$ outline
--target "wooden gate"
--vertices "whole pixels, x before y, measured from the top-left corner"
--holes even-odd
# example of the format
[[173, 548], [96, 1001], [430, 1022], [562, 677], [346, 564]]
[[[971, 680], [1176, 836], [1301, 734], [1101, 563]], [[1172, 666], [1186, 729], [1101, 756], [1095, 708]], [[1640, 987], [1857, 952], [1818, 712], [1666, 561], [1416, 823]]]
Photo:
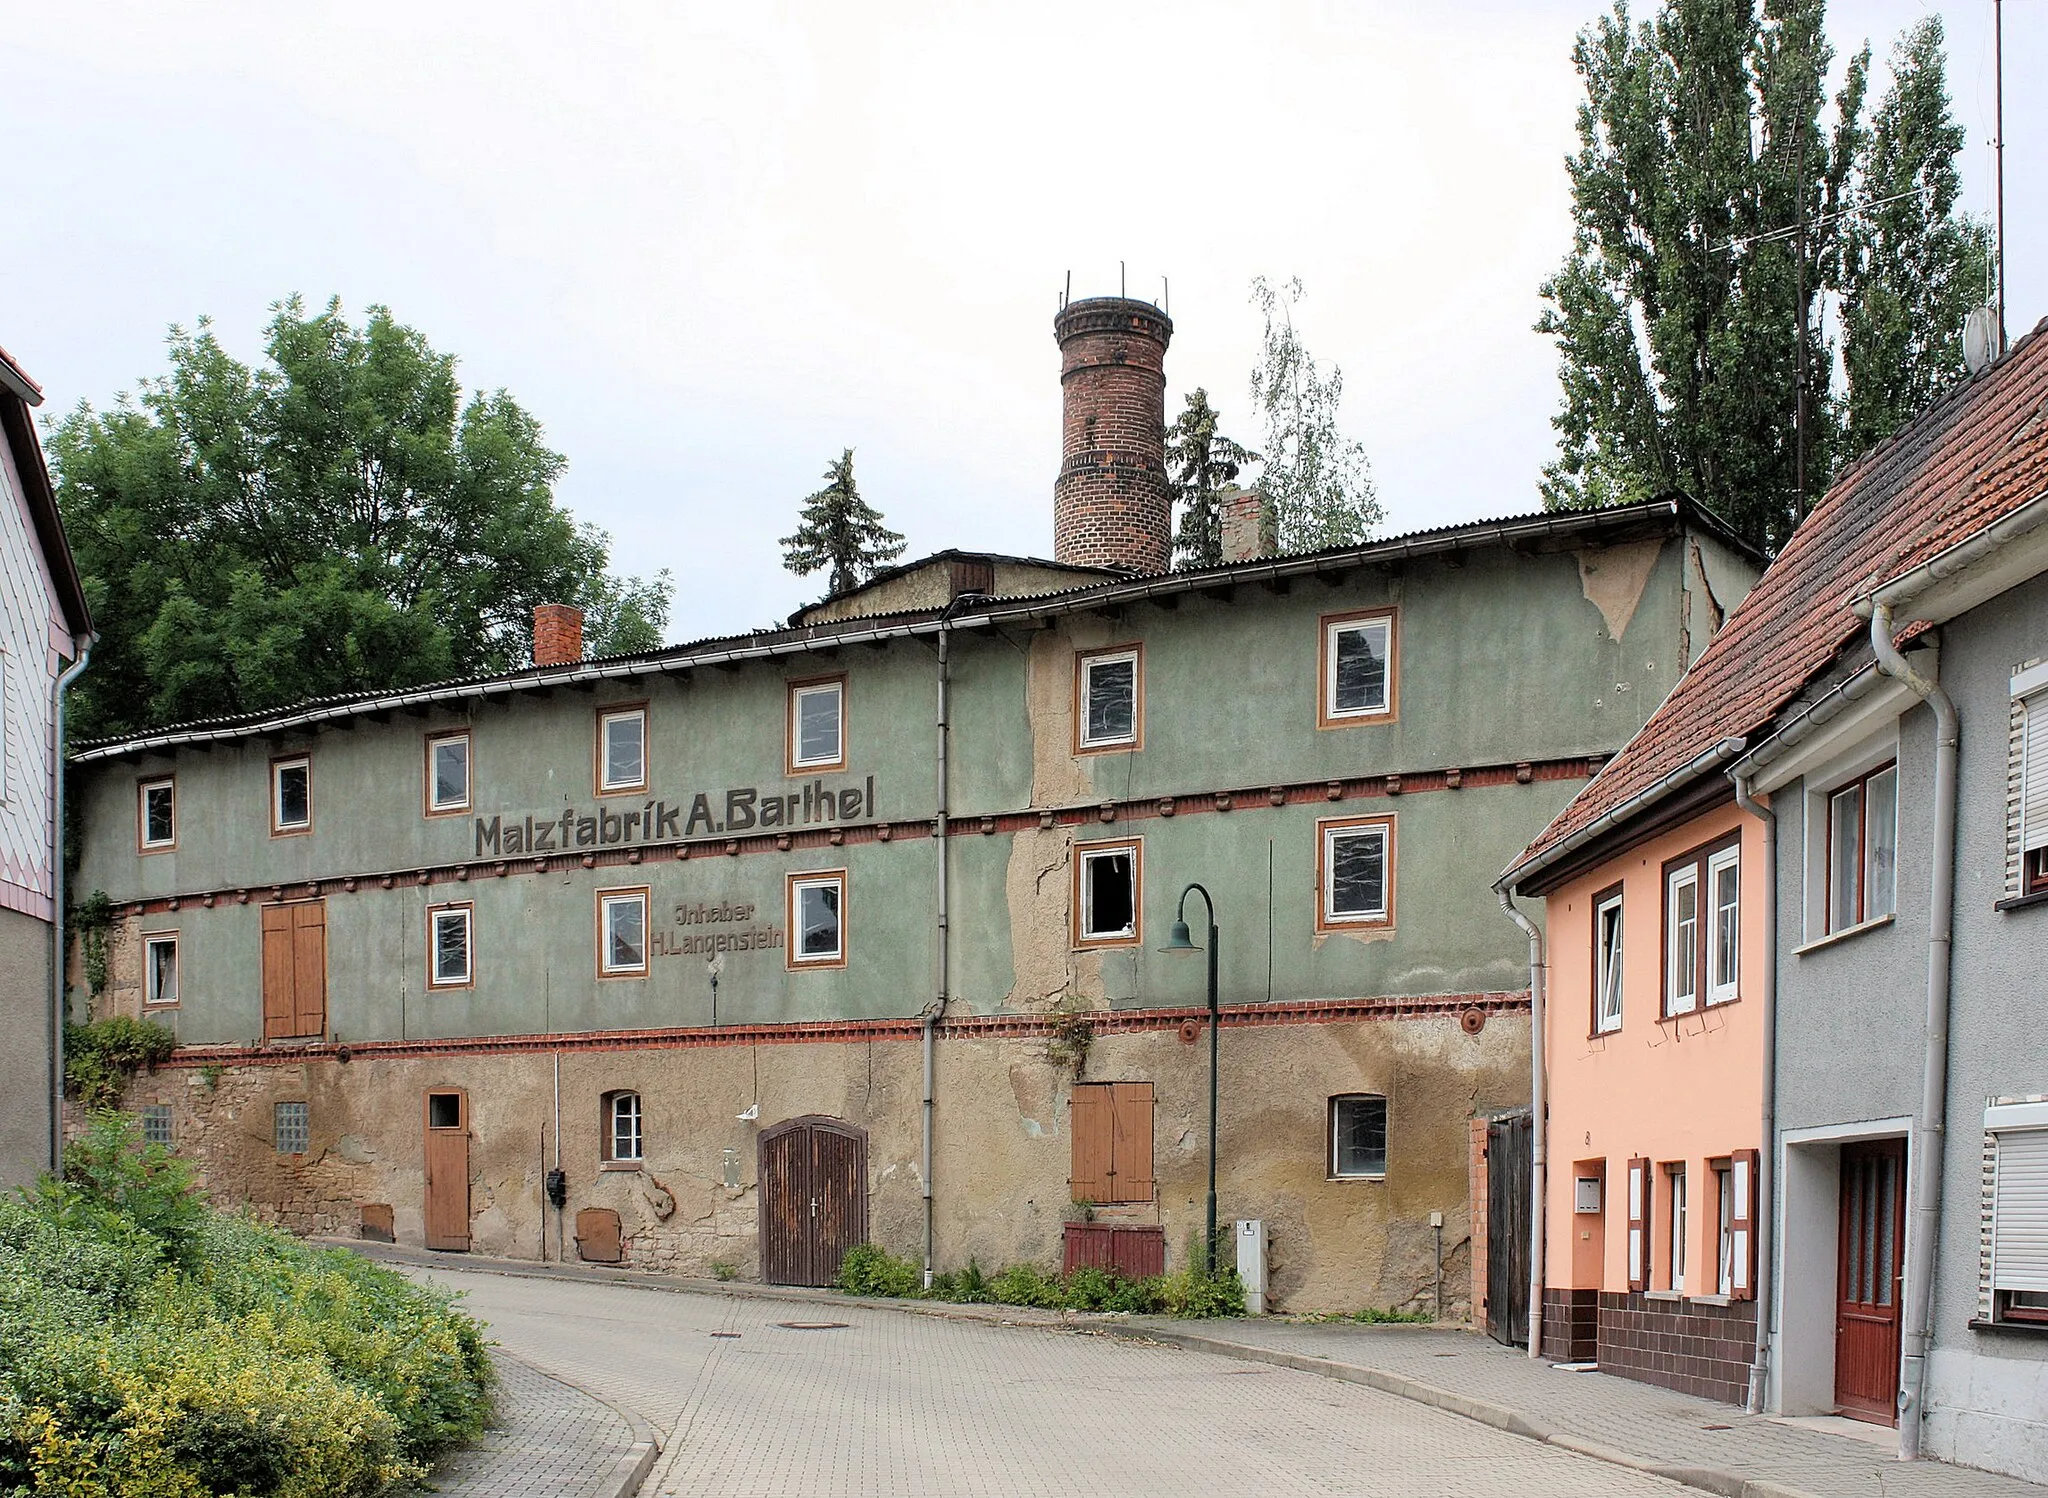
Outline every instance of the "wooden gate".
[[825, 1286], [834, 1284], [846, 1252], [867, 1238], [868, 1206], [865, 1132], [842, 1121], [820, 1116], [807, 1116], [783, 1122], [761, 1132], [758, 1147], [759, 1214], [763, 1277], [770, 1284]]
[[1841, 1154], [1837, 1325], [1835, 1355], [1835, 1399], [1842, 1414], [1875, 1423], [1896, 1424], [1901, 1342], [1900, 1316], [1904, 1227], [1904, 1140], [1896, 1139], [1845, 1145]]
[[265, 905], [261, 912], [262, 951], [261, 958], [264, 1039], [319, 1038], [325, 1031], [326, 932], [324, 900]]
[[1528, 1342], [1529, 1302], [1529, 1244], [1531, 1229], [1531, 1182], [1533, 1131], [1531, 1114], [1522, 1113], [1492, 1120], [1488, 1125], [1487, 1159], [1487, 1268], [1486, 1323], [1489, 1334], [1504, 1345], [1526, 1346]]
[[461, 1089], [435, 1089], [425, 1095], [425, 1246], [430, 1250], [467, 1251], [470, 1246], [469, 1222], [470, 1216], [469, 1127], [466, 1095]]

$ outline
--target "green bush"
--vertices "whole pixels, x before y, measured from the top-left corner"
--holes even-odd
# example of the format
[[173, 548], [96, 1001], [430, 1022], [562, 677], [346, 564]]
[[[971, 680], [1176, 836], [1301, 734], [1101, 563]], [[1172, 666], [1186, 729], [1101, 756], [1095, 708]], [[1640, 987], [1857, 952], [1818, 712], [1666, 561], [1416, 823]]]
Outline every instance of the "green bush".
[[423, 1475], [434, 1451], [480, 1432], [489, 1414], [492, 1373], [479, 1325], [450, 1307], [450, 1298], [342, 1251], [319, 1252], [255, 1222], [213, 1213], [198, 1201], [180, 1164], [124, 1140], [124, 1121], [100, 1120], [67, 1157], [68, 1179], [0, 1203], [0, 1494], [55, 1493], [71, 1498], [198, 1498], [210, 1492], [302, 1498], [377, 1494]]
[[847, 1294], [929, 1299], [951, 1303], [994, 1303], [1032, 1308], [1170, 1315], [1190, 1319], [1245, 1315], [1244, 1290], [1234, 1271], [1224, 1270], [1211, 1279], [1198, 1265], [1169, 1275], [1131, 1279], [1104, 1268], [1088, 1266], [1061, 1277], [1030, 1263], [1011, 1264], [988, 1278], [973, 1257], [964, 1271], [936, 1273], [929, 1289], [920, 1289], [920, 1267], [869, 1242], [849, 1250], [842, 1263], [836, 1286]]
[[174, 1033], [162, 1026], [122, 1015], [81, 1025], [66, 1024], [64, 1031], [66, 1093], [88, 1109], [101, 1110], [118, 1107], [124, 1086], [139, 1068], [158, 1064], [172, 1053], [176, 1044]]
[[836, 1286], [847, 1294], [884, 1297], [914, 1297], [920, 1293], [922, 1277], [921, 1267], [906, 1258], [898, 1258], [874, 1243], [863, 1243], [849, 1250], [843, 1259]]

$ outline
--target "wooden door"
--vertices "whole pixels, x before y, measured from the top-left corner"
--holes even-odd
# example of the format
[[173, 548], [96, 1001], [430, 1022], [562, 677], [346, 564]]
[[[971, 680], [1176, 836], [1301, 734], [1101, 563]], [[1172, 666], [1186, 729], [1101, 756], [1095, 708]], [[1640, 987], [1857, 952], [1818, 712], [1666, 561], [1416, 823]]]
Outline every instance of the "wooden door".
[[466, 1095], [461, 1089], [434, 1089], [425, 1094], [425, 1246], [431, 1250], [466, 1251], [470, 1248], [469, 1222], [470, 1218], [469, 1122]]
[[838, 1120], [805, 1116], [764, 1129], [758, 1145], [760, 1226], [763, 1278], [767, 1283], [824, 1286], [835, 1284], [846, 1251], [866, 1240], [868, 1210], [865, 1132]]
[[326, 1030], [325, 996], [326, 956], [324, 900], [262, 906], [262, 962], [263, 1031], [265, 1039], [319, 1038]]
[[1837, 1405], [1843, 1415], [1882, 1424], [1897, 1424], [1904, 1229], [1904, 1140], [1886, 1140], [1844, 1146], [1841, 1157], [1835, 1390]]
[[1487, 1283], [1485, 1309], [1487, 1330], [1494, 1339], [1508, 1346], [1528, 1346], [1533, 1122], [1530, 1114], [1522, 1113], [1490, 1121], [1486, 1151], [1487, 1177]]

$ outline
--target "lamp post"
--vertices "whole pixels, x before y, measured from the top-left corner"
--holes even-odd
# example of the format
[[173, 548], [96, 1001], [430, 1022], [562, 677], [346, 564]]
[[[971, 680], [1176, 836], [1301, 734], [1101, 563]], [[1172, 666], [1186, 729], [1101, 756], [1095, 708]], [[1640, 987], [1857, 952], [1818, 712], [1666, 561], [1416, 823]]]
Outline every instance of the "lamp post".
[[1184, 888], [1163, 952], [1181, 952], [1204, 950], [1192, 941], [1185, 908], [1189, 894], [1200, 893], [1207, 915], [1207, 1006], [1209, 1019], [1210, 1067], [1208, 1146], [1208, 1186], [1206, 1202], [1205, 1264], [1207, 1276], [1215, 1278], [1215, 1247], [1217, 1227], [1217, 1194], [1216, 1187], [1218, 1112], [1219, 1022], [1218, 958], [1219, 937], [1212, 898], [1200, 883], [1191, 883]]

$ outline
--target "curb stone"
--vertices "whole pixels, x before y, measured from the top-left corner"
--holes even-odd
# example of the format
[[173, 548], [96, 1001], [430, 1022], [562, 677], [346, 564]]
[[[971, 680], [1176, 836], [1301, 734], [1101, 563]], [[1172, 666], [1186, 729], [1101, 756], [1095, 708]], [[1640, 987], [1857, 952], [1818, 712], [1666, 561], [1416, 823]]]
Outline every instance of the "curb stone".
[[[565, 1278], [681, 1293], [883, 1310], [946, 1319], [1084, 1332], [1272, 1365], [1360, 1385], [1470, 1419], [1508, 1433], [1725, 1498], [1819, 1498], [1808, 1491], [1715, 1468], [1672, 1465], [1549, 1429], [1517, 1409], [1480, 1400], [1387, 1371], [1229, 1341], [1215, 1336], [1129, 1322], [1116, 1315], [927, 1302], [846, 1295], [835, 1290], [744, 1284], [605, 1267], [410, 1251], [346, 1238], [330, 1237], [313, 1240], [324, 1247], [347, 1248], [386, 1263], [540, 1279]], [[616, 1498], [632, 1498], [658, 1451], [658, 1441], [642, 1456], [631, 1486], [618, 1488]], [[636, 1429], [636, 1453], [645, 1422], [630, 1417]]]
[[636, 1413], [605, 1398], [577, 1382], [544, 1369], [500, 1347], [493, 1346], [491, 1358], [515, 1362], [540, 1377], [575, 1391], [613, 1413], [629, 1427], [633, 1439], [629, 1449], [617, 1458], [606, 1485], [598, 1491], [597, 1498], [635, 1498], [661, 1451], [660, 1439], [651, 1424]]

